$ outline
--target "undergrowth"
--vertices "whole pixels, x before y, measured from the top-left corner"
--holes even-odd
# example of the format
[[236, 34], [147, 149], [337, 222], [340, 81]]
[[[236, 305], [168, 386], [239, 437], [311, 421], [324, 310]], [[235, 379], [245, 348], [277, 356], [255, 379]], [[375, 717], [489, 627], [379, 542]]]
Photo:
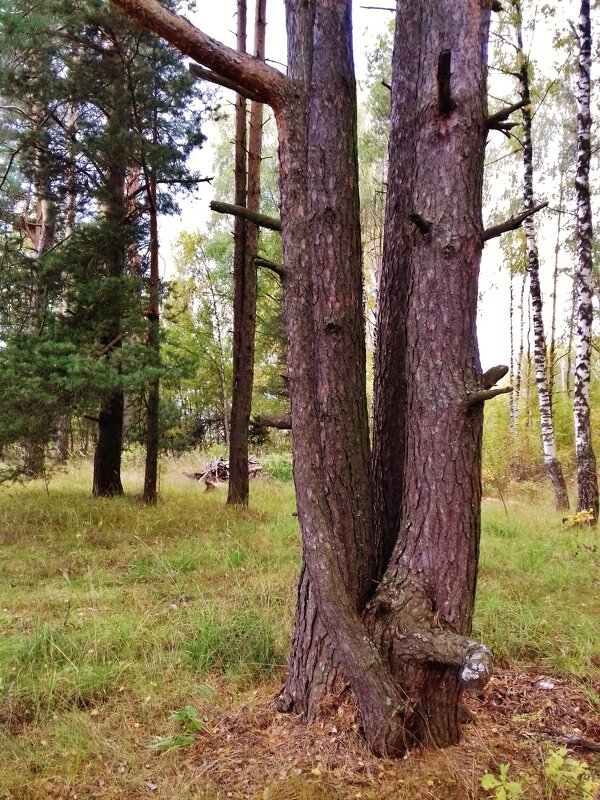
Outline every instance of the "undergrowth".
[[[275, 693], [283, 677], [292, 624], [299, 553], [298, 527], [291, 484], [265, 479], [253, 482], [249, 510], [226, 508], [223, 488], [207, 495], [198, 484], [183, 477], [180, 463], [162, 472], [160, 504], [148, 509], [134, 496], [141, 479], [133, 466], [125, 475], [126, 496], [109, 500], [89, 497], [90, 467], [84, 463], [49, 482], [5, 487], [0, 491], [0, 798], [93, 797], [203, 797], [180, 770], [167, 769], [172, 751], [148, 755], [147, 742], [174, 735], [172, 713], [191, 704], [201, 717], [251, 701], [254, 693]], [[538, 505], [486, 504], [474, 635], [493, 648], [500, 662], [551, 674], [576, 676], [583, 682], [598, 666], [598, 556], [593, 530], [565, 528], [553, 513]]]

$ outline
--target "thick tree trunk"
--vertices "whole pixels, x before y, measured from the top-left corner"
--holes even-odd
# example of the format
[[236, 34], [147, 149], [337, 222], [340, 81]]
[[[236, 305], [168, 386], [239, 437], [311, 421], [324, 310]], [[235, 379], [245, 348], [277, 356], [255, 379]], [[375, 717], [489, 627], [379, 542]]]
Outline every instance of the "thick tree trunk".
[[394, 53], [386, 234], [381, 282], [375, 377], [374, 480], [380, 487], [376, 505], [376, 519], [383, 520], [382, 541], [398, 540], [372, 607], [382, 647], [390, 653], [393, 672], [410, 698], [412, 710], [406, 725], [412, 739], [439, 746], [459, 740], [458, 703], [461, 691], [459, 670], [439, 663], [411, 664], [395, 653], [396, 612], [412, 594], [416, 626], [428, 624], [458, 635], [470, 632], [479, 541], [480, 476], [482, 404], [467, 405], [467, 394], [482, 388], [476, 337], [477, 285], [482, 244], [481, 191], [486, 133], [486, 64], [483, 56], [489, 13], [471, 3], [441, 2], [432, 5], [408, 0], [398, 12]]
[[591, 69], [591, 25], [589, 0], [581, 0], [578, 30], [579, 45], [578, 78], [576, 93], [577, 115], [577, 167], [575, 184], [577, 205], [577, 221], [576, 234], [578, 261], [576, 275], [577, 319], [577, 346], [574, 385], [574, 407], [578, 498], [577, 511], [592, 511], [594, 525], [597, 521], [599, 509], [599, 495], [595, 453], [592, 446], [590, 405], [589, 401], [591, 346], [593, 314], [592, 300], [594, 288], [593, 280], [592, 219], [589, 180], [591, 153], [590, 73]]
[[[237, 505], [248, 505], [249, 492], [248, 449], [248, 435], [250, 420], [254, 371], [256, 304], [256, 269], [255, 260], [258, 244], [258, 226], [251, 222], [236, 218], [235, 224], [234, 289], [233, 379], [229, 457], [230, 471], [227, 503]], [[251, 212], [258, 212], [260, 203], [260, 172], [262, 137], [262, 104], [253, 101], [251, 105], [247, 173], [245, 168], [246, 160], [245, 136], [246, 132], [246, 101], [238, 95], [236, 110], [236, 204], [246, 205]], [[263, 60], [265, 55], [266, 0], [257, 0], [255, 28], [255, 57]], [[241, 18], [240, 4], [244, 4], [243, 19], [243, 35], [239, 29], [238, 48], [245, 50], [245, 0], [238, 1], [238, 26]], [[238, 147], [239, 154], [240, 184], [238, 197]]]
[[[535, 375], [539, 407], [544, 467], [553, 487], [555, 506], [557, 510], [567, 510], [569, 506], [568, 495], [561, 465], [556, 455], [551, 403], [547, 377], [547, 354], [543, 320], [543, 309], [539, 270], [539, 257], [534, 219], [531, 215], [523, 223], [525, 232], [530, 283], [530, 291], [534, 340], [534, 355]], [[521, 8], [520, 0], [512, 0], [517, 14], [517, 45], [519, 62], [519, 79], [522, 100], [526, 103], [522, 110], [524, 180], [523, 185], [524, 207], [530, 210], [534, 205], [532, 125], [530, 89], [529, 84], [529, 64], [523, 49]]]

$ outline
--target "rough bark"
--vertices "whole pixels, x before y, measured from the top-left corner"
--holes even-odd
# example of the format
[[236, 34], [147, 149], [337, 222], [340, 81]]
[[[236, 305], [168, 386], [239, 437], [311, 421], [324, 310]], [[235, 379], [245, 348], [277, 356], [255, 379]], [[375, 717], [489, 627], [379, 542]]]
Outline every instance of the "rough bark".
[[[381, 543], [396, 545], [371, 608], [381, 647], [390, 654], [392, 669], [412, 702], [407, 728], [415, 740], [437, 745], [454, 743], [459, 737], [458, 701], [461, 689], [459, 670], [439, 663], [407, 664], [400, 651], [397, 631], [407, 626], [396, 620], [402, 610], [414, 612], [414, 625], [464, 636], [470, 629], [479, 541], [480, 469], [482, 403], [469, 408], [466, 394], [483, 388], [475, 331], [479, 264], [482, 246], [481, 191], [486, 130], [486, 65], [483, 55], [489, 15], [479, 4], [447, 2], [426, 5], [415, 1], [403, 3], [397, 19], [394, 55], [386, 233], [381, 280], [374, 395], [374, 478]], [[452, 94], [456, 107], [449, 114], [439, 113], [435, 68], [439, 53], [449, 50], [452, 56]], [[415, 222], [416, 216], [430, 222], [426, 230]]]
[[592, 219], [589, 179], [591, 148], [590, 76], [591, 68], [591, 25], [589, 0], [582, 0], [577, 33], [579, 46], [578, 63], [578, 78], [576, 91], [577, 119], [577, 163], [575, 184], [577, 208], [576, 231], [577, 254], [576, 285], [577, 308], [576, 355], [574, 382], [574, 410], [578, 496], [577, 511], [592, 511], [594, 524], [598, 521], [599, 495], [595, 453], [592, 447], [590, 406], [589, 402], [591, 346], [593, 314], [592, 300], [594, 288], [593, 280]]
[[[552, 484], [556, 509], [563, 511], [569, 508], [568, 495], [561, 465], [556, 455], [551, 401], [548, 389], [547, 370], [547, 353], [543, 319], [543, 306], [540, 279], [539, 254], [534, 220], [531, 216], [523, 220], [526, 242], [534, 340], [534, 357], [535, 377], [537, 390], [545, 471]], [[522, 137], [523, 166], [524, 170], [523, 195], [526, 210], [534, 207], [532, 121], [530, 99], [529, 74], [529, 64], [523, 48], [521, 8], [520, 0], [512, 0], [517, 14], [517, 48], [519, 63], [519, 78], [521, 95], [524, 105], [521, 111], [523, 132]]]
[[[248, 441], [254, 373], [256, 302], [256, 258], [258, 246], [258, 225], [236, 216], [234, 224], [235, 245], [234, 270], [233, 369], [229, 458], [230, 470], [227, 503], [235, 505], [247, 505], [249, 496]], [[238, 95], [236, 103], [236, 205], [246, 205], [251, 212], [258, 213], [260, 200], [260, 170], [262, 139], [262, 104], [253, 101], [251, 105], [246, 167], [246, 100]], [[264, 60], [266, 0], [258, 0], [256, 7], [255, 36], [255, 58]], [[238, 1], [238, 49], [245, 49], [245, 0]]]

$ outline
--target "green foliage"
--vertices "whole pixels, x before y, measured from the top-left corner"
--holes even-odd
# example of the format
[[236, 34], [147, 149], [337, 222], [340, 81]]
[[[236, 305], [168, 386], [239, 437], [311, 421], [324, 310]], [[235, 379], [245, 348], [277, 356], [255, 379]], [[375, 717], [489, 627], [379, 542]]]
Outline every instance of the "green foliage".
[[588, 593], [588, 584], [592, 572], [597, 570], [594, 531], [589, 528], [566, 529], [559, 515], [551, 510], [549, 500], [542, 501], [538, 493], [535, 498], [518, 502], [507, 496], [505, 510], [501, 502], [484, 503], [482, 522], [482, 543], [473, 636], [489, 645], [498, 658], [509, 663], [533, 663], [551, 673], [589, 675], [600, 656], [598, 621], [600, 614], [599, 600]]
[[[188, 786], [189, 774], [182, 768], [187, 740], [170, 737], [205, 736], [186, 727], [195, 717], [185, 709], [191, 705], [217, 747], [230, 745], [211, 733], [232, 708], [245, 714], [257, 702], [260, 716], [281, 684], [293, 618], [300, 547], [293, 488], [277, 481], [261, 480], [251, 482], [251, 511], [225, 507], [223, 490], [206, 494], [180, 473], [197, 467], [197, 456], [162, 462], [161, 503], [150, 509], [127, 496], [104, 501], [88, 497], [90, 465], [82, 462], [65, 474], [57, 474], [46, 488], [40, 481], [0, 491], [0, 623], [3, 633], [0, 642], [0, 784], [8, 797], [22, 798], [25, 781], [33, 797], [47, 797], [49, 783], [58, 773], [72, 792], [83, 796], [103, 780], [106, 796], [124, 797], [147, 792], [143, 782], [150, 778], [166, 795], [197, 800], [206, 784]], [[517, 669], [527, 669], [534, 661], [536, 673], [577, 675], [596, 703], [588, 680], [598, 654], [597, 556], [591, 529], [567, 529], [541, 499], [518, 502], [507, 496], [508, 520], [501, 503], [485, 503], [474, 636], [493, 646], [500, 664], [509, 661]], [[464, 767], [476, 744], [461, 752], [456, 766], [451, 751], [403, 760], [396, 775], [392, 761], [373, 761], [371, 785], [360, 783], [352, 794], [413, 798], [424, 793], [442, 799], [494, 794], [474, 785], [489, 763], [491, 747], [496, 763], [512, 763], [514, 752], [498, 752], [495, 741], [484, 738], [479, 762]], [[506, 777], [523, 783], [525, 796], [541, 798], [545, 779], [535, 743]], [[125, 489], [133, 496], [142, 479], [133, 461], [124, 470]], [[144, 745], [155, 739], [164, 739], [172, 757], [154, 759]], [[284, 792], [288, 785], [271, 772], [263, 782]], [[552, 800], [569, 799], [566, 788], [553, 788]], [[276, 719], [277, 737], [287, 723]], [[458, 775], [472, 781], [464, 791]], [[388, 793], [377, 791], [387, 778]], [[361, 767], [361, 782], [369, 772]]]
[[[0, 331], [4, 379], [0, 392], [0, 446], [23, 439], [44, 443], [52, 438], [58, 416], [76, 413], [95, 414], [100, 396], [119, 390], [138, 396], [159, 368], [156, 356], [147, 347], [148, 194], [157, 185], [157, 208], [163, 213], [175, 212], [177, 194], [194, 187], [200, 176], [189, 170], [187, 156], [204, 141], [201, 124], [207, 101], [177, 52], [152, 35], [131, 24], [112, 5], [96, 0], [50, 0], [42, 6], [29, 0], [0, 1], [0, 91], [6, 102], [0, 112], [0, 163], [4, 168], [3, 190], [11, 193], [0, 209], [0, 223], [6, 238], [0, 270]], [[38, 251], [35, 232], [42, 201], [46, 204], [52, 229], [44, 248]]]
[[557, 800], [562, 797], [568, 800], [593, 800], [600, 789], [600, 781], [595, 779], [592, 775], [590, 769], [586, 763], [568, 755], [566, 748], [562, 747], [555, 750], [549, 749], [546, 755], [544, 765], [544, 774], [545, 782], [544, 791], [546, 800]]
[[481, 785], [484, 790], [494, 791], [493, 797], [497, 800], [516, 800], [522, 793], [522, 787], [519, 782], [508, 780], [509, 765], [505, 763], [499, 765], [499, 773], [497, 777], [490, 773], [486, 773], [481, 780]]

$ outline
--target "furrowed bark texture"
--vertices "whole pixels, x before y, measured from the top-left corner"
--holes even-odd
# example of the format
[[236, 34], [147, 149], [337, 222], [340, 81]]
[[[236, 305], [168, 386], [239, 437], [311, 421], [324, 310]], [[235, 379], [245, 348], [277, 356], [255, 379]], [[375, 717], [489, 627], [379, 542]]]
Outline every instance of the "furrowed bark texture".
[[[398, 539], [371, 609], [380, 643], [411, 702], [412, 716], [408, 727], [414, 739], [436, 745], [455, 743], [459, 736], [458, 704], [460, 685], [458, 669], [441, 665], [409, 665], [397, 651], [403, 615], [412, 608], [416, 626], [429, 622], [433, 630], [465, 634], [470, 630], [480, 533], [482, 403], [468, 409], [465, 394], [482, 388], [476, 333], [477, 286], [482, 243], [481, 190], [486, 132], [486, 50], [489, 13], [480, 2], [442, 2], [430, 4], [407, 0], [398, 11], [394, 52], [386, 236], [381, 280], [374, 395], [374, 481], [377, 488], [376, 513], [385, 546]], [[457, 108], [441, 115], [437, 101], [436, 66], [440, 52], [452, 51], [451, 93]], [[415, 223], [415, 215], [431, 223], [427, 231]]]
[[[247, 463], [248, 459], [247, 422], [244, 412], [248, 401], [248, 372], [246, 358], [247, 343], [243, 339], [245, 316], [244, 312], [246, 273], [246, 220], [241, 217], [234, 216], [233, 292], [232, 383], [229, 454], [231, 468], [227, 504], [247, 505], [249, 488]], [[245, 98], [237, 93], [235, 105], [234, 171], [234, 205], [246, 206], [247, 198], [247, 103]], [[247, 0], [237, 0], [237, 50], [241, 53], [246, 53]], [[250, 346], [253, 353], [254, 323], [252, 319], [252, 342]], [[250, 382], [252, 379], [253, 365], [250, 369]]]
[[590, 406], [589, 402], [591, 345], [593, 314], [592, 298], [594, 289], [592, 268], [593, 264], [592, 239], [593, 234], [589, 179], [591, 147], [590, 77], [591, 69], [591, 28], [589, 0], [581, 0], [578, 29], [579, 43], [578, 76], [576, 92], [577, 116], [577, 164], [575, 184], [577, 208], [576, 233], [578, 260], [576, 274], [577, 327], [576, 336], [577, 345], [574, 384], [574, 410], [578, 496], [577, 511], [592, 511], [595, 525], [598, 519], [599, 496], [595, 454], [592, 446]]
[[[537, 390], [545, 471], [552, 484], [556, 509], [560, 511], [569, 509], [569, 500], [561, 465], [556, 455], [556, 451], [552, 415], [552, 409], [547, 377], [547, 355], [543, 318], [543, 307], [540, 281], [539, 256], [534, 218], [530, 216], [523, 221], [526, 241], [534, 342], [534, 355], [535, 377]], [[525, 104], [521, 111], [522, 117], [522, 143], [524, 176], [523, 185], [523, 194], [525, 210], [532, 209], [534, 204], [532, 123], [529, 78], [529, 64], [523, 48], [521, 7], [520, 0], [514, 0], [513, 4], [517, 14], [517, 49], [519, 62], [519, 78], [521, 97]]]
[[121, 480], [121, 464], [124, 400], [123, 391], [117, 391], [102, 399], [99, 415], [99, 425], [98, 440], [95, 448], [92, 494], [96, 496], [111, 496], [123, 494], [123, 488]]
[[[371, 591], [373, 545], [370, 504], [367, 408], [364, 381], [365, 358], [356, 158], [354, 81], [351, 58], [349, 4], [343, 0], [329, 0], [318, 4], [289, 0], [287, 7], [289, 76], [299, 87], [298, 94], [280, 120], [280, 146], [284, 274], [283, 282], [294, 455], [294, 470], [306, 575], [317, 601], [319, 624], [331, 632], [321, 615], [347, 614], [339, 606], [349, 606], [355, 633], [360, 628], [357, 613]], [[318, 696], [294, 675], [301, 673], [306, 643], [299, 647], [298, 629], [306, 629], [303, 607], [298, 605], [294, 648], [284, 695], [294, 710], [310, 716]], [[310, 648], [328, 650], [316, 635]], [[316, 589], [324, 572], [325, 585]]]

